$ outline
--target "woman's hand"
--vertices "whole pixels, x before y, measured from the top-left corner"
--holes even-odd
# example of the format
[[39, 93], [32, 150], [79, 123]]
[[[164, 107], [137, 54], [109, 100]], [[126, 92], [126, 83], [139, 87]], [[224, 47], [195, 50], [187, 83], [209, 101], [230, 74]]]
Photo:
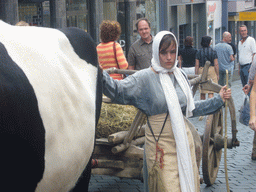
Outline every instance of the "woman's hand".
[[254, 116], [250, 118], [249, 122], [249, 126], [252, 130], [256, 131], [256, 116]]
[[231, 97], [231, 89], [227, 89], [227, 86], [226, 85], [222, 87], [219, 93], [224, 103], [228, 98], [229, 100]]

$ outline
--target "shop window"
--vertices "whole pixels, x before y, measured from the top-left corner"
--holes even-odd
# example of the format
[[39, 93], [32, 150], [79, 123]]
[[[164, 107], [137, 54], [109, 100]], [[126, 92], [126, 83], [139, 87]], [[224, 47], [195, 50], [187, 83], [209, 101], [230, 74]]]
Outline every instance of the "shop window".
[[193, 25], [193, 48], [194, 46], [197, 50], [198, 48], [198, 25], [199, 24], [195, 23]]
[[85, 0], [66, 0], [67, 20], [67, 26], [70, 27], [77, 27], [83, 29], [87, 31], [89, 26], [88, 13], [87, 1]]
[[187, 35], [186, 32], [187, 25], [180, 25], [179, 28], [179, 46], [180, 48], [184, 48], [184, 41]]
[[136, 19], [139, 19], [145, 17], [146, 10], [145, 7], [145, 1], [137, 1], [136, 4]]
[[222, 37], [221, 33], [221, 29], [220, 28], [216, 28], [218, 29], [215, 29], [215, 45], [216, 45], [221, 42], [221, 35]]
[[103, 3], [103, 19], [106, 20], [113, 20], [117, 21], [118, 7], [118, 2], [120, 1], [116, 0], [104, 0]]
[[19, 20], [22, 20], [28, 23], [32, 26], [43, 26], [43, 4], [41, 3], [19, 3], [18, 8], [19, 16]]
[[140, 18], [145, 17], [150, 21], [151, 25], [151, 32], [154, 36], [157, 32], [158, 26], [157, 26], [159, 22], [157, 15], [158, 15], [159, 5], [158, 1], [154, 0], [137, 0], [133, 1], [119, 0], [103, 0], [103, 20], [114, 20], [118, 21], [121, 25], [122, 31], [122, 33], [120, 37], [119, 42], [125, 51], [129, 49], [129, 46], [139, 38], [140, 38], [139, 34], [137, 32], [135, 25], [136, 21]]

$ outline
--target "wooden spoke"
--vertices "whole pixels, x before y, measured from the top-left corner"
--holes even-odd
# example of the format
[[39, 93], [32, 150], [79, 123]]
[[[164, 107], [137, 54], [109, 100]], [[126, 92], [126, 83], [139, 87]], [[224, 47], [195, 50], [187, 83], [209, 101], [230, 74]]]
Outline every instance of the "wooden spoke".
[[202, 168], [204, 181], [207, 185], [211, 185], [215, 182], [217, 175], [221, 158], [222, 150], [217, 150], [215, 146], [215, 142], [214, 138], [216, 134], [223, 135], [223, 117], [222, 110], [220, 110], [220, 111], [212, 115], [207, 116], [206, 125], [203, 141], [203, 151]]

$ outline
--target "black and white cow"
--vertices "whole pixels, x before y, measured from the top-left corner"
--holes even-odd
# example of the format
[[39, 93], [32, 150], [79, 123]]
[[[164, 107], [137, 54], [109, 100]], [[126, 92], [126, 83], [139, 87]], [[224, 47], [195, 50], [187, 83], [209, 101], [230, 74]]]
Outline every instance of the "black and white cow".
[[0, 20], [0, 154], [1, 189], [8, 191], [31, 191], [50, 192], [87, 191], [90, 175], [90, 159], [94, 147], [95, 133], [95, 127], [99, 117], [101, 102], [101, 76], [98, 67], [97, 54], [95, 44], [88, 34], [79, 28], [69, 28], [61, 30], [45, 28], [12, 26]]

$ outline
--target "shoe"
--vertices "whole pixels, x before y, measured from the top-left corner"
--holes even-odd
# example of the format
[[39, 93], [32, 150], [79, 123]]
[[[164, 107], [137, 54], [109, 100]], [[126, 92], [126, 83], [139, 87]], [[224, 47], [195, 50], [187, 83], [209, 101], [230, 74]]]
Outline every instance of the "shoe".
[[199, 121], [202, 121], [204, 118], [204, 116], [200, 116], [199, 119]]

